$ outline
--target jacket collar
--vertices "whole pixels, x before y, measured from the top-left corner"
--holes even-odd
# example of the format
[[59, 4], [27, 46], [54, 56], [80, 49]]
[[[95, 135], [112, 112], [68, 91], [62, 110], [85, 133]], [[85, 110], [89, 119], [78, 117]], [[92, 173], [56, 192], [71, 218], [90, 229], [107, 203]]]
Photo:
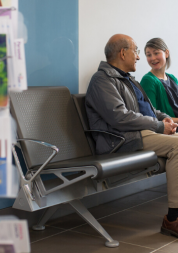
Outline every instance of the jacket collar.
[[[112, 67], [111, 66], [111, 65], [106, 62], [102, 61], [101, 60], [99, 67], [98, 66], [98, 71], [100, 70], [104, 71], [107, 75], [113, 78], [124, 78], [117, 70]], [[133, 78], [134, 80], [135, 78], [129, 74], [129, 77]]]

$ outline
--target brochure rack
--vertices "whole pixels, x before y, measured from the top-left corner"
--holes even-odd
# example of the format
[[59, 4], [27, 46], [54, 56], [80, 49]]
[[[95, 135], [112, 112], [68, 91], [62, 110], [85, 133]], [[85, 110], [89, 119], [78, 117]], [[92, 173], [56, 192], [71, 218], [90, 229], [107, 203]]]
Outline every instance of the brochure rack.
[[[12, 0], [12, 2], [16, 2], [17, 6], [15, 7], [0, 7], [0, 198], [16, 198], [19, 188], [19, 182], [17, 169], [12, 163], [12, 153], [11, 151], [12, 143], [16, 142], [16, 136], [13, 136], [13, 130], [15, 127], [15, 121], [11, 118], [9, 110], [9, 100], [8, 93], [10, 89], [18, 92], [27, 88], [26, 73], [25, 61], [24, 44], [23, 39], [17, 37], [17, 24], [18, 2], [17, 0]], [[7, 216], [0, 216], [0, 252], [18, 253], [25, 252], [30, 252], [30, 248], [28, 228], [27, 222], [24, 220], [19, 220], [15, 217]]]

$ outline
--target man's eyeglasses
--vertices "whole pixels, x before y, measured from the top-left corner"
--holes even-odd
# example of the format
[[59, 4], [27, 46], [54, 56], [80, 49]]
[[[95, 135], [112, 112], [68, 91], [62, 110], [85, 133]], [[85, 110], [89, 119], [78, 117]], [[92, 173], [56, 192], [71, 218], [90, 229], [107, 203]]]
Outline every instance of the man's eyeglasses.
[[140, 54], [140, 50], [136, 49], [134, 52], [138, 55]]
[[[130, 48], [131, 50], [135, 51], [133, 52], [138, 55], [140, 54], [140, 50], [138, 49], [136, 49], [134, 50]], [[125, 50], [130, 49], [128, 48], [130, 47], [124, 47]]]

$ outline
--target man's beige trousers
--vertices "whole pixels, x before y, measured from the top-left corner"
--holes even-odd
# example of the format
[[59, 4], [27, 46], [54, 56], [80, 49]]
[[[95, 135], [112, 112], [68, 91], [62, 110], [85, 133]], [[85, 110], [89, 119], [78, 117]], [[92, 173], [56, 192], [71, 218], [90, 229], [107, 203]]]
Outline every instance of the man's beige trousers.
[[143, 130], [141, 132], [143, 143], [143, 150], [154, 150], [157, 155], [158, 156], [167, 158], [166, 167], [167, 184], [168, 194], [168, 207], [173, 208], [178, 208], [178, 134], [176, 133], [177, 134], [170, 135], [158, 134], [149, 130]]

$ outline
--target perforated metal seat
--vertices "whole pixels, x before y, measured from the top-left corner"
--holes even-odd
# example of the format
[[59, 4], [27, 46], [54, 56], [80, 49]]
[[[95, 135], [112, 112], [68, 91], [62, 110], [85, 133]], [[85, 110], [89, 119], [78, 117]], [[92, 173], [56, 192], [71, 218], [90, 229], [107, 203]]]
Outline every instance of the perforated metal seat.
[[[17, 123], [17, 133], [19, 138], [30, 138], [44, 141], [45, 142], [53, 144], [59, 148], [59, 152], [51, 162], [73, 159], [73, 158], [89, 156], [92, 154], [86, 138], [75, 107], [69, 91], [66, 87], [29, 87], [29, 89], [20, 93], [16, 92], [10, 92], [11, 106], [11, 112]], [[35, 166], [43, 164], [51, 154], [51, 150], [33, 143], [25, 142], [21, 144], [27, 165], [29, 170]]]
[[[89, 145], [77, 112], [69, 91], [66, 87], [30, 87], [28, 90], [21, 93], [10, 93], [11, 101], [11, 108], [12, 114], [16, 120], [18, 125], [18, 134], [19, 138], [31, 138], [40, 140], [51, 143], [59, 148], [59, 152], [46, 168], [46, 169], [55, 168], [67, 168], [94, 165], [98, 171], [96, 178], [100, 179], [113, 176], [118, 174], [143, 168], [147, 166], [153, 166], [157, 161], [157, 157], [153, 151], [140, 151], [139, 153], [103, 155], [99, 156], [93, 156], [92, 151], [94, 154], [93, 146]], [[50, 150], [32, 143], [22, 143], [22, 148], [29, 170], [36, 168], [43, 164], [46, 159], [50, 156]]]

